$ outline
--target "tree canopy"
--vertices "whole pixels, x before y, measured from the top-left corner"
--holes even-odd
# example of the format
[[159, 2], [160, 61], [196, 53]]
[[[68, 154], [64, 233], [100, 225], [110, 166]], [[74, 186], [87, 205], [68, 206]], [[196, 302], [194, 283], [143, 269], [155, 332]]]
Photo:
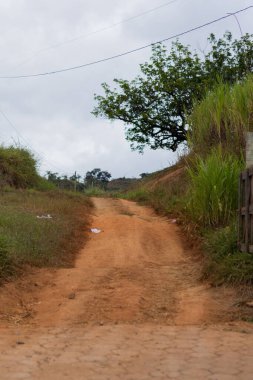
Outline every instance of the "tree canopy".
[[220, 81], [233, 83], [242, 79], [249, 73], [253, 71], [253, 36], [248, 34], [237, 40], [233, 40], [231, 33], [227, 32], [222, 38], [218, 39], [212, 33], [208, 39], [209, 43], [209, 49], [207, 53], [200, 53], [190, 50], [189, 46], [185, 46], [178, 41], [173, 43], [169, 52], [162, 44], [153, 45], [150, 61], [140, 65], [141, 74], [131, 81], [120, 79], [113, 79], [117, 87], [112, 88], [106, 83], [101, 84], [105, 95], [95, 95], [96, 106], [93, 111], [94, 116], [101, 116], [111, 120], [122, 120], [126, 127], [126, 138], [130, 143], [132, 149], [142, 152], [146, 145], [155, 150], [159, 148], [176, 150], [180, 144], [186, 141], [188, 127], [187, 122], [187, 115], [191, 112], [194, 102], [201, 100], [208, 90], [212, 89]]
[[103, 171], [99, 168], [96, 168], [91, 171], [88, 171], [85, 176], [84, 182], [86, 187], [92, 187], [96, 186], [104, 188], [106, 188], [107, 184], [109, 181], [111, 177], [111, 174], [107, 171]]

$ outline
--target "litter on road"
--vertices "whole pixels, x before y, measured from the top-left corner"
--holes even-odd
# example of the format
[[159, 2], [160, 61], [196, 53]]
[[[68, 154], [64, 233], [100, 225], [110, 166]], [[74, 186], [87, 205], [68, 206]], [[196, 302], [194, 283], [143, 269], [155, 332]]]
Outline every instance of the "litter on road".
[[37, 216], [38, 219], [52, 219], [52, 216], [49, 214], [45, 215]]
[[93, 233], [98, 234], [103, 231], [101, 231], [101, 230], [96, 228], [92, 228], [91, 231]]

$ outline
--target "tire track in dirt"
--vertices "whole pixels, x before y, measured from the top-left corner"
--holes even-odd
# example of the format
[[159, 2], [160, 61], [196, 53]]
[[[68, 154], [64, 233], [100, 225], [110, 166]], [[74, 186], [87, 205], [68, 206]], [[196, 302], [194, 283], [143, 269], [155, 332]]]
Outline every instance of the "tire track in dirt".
[[74, 268], [60, 269], [35, 269], [18, 281], [5, 285], [0, 291], [1, 313], [12, 317], [0, 324], [0, 354], [1, 380], [50, 380], [65, 379], [114, 380], [118, 379], [131, 380], [173, 380], [203, 379], [210, 380], [248, 380], [252, 379], [253, 329], [249, 324], [227, 322], [236, 316], [234, 291], [228, 288], [213, 288], [199, 281], [200, 265], [193, 258], [192, 253], [183, 247], [178, 227], [164, 218], [159, 217], [150, 209], [124, 200], [94, 199], [96, 210], [92, 225], [103, 230], [99, 235], [91, 234], [90, 239], [78, 257]]
[[190, 252], [186, 252], [181, 243], [178, 228], [175, 224], [171, 224], [166, 218], [159, 217], [150, 209], [125, 200], [99, 199], [94, 199], [96, 210], [93, 220], [93, 226], [102, 229], [101, 234], [91, 234], [89, 242], [79, 254], [74, 268], [60, 269], [53, 273], [50, 286], [42, 286], [34, 296], [38, 305], [34, 307], [32, 324], [43, 326], [52, 326], [94, 323], [98, 324], [117, 323], [156, 323], [169, 325], [180, 324], [195, 324], [219, 322], [230, 318], [231, 307], [234, 301], [234, 292], [226, 288], [212, 289], [208, 285], [199, 283], [198, 278], [201, 269], [192, 259]]

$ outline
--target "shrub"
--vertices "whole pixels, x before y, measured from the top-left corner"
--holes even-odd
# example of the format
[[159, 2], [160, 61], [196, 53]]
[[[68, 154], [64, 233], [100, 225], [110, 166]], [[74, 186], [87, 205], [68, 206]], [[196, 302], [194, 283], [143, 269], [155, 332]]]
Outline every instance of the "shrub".
[[37, 173], [36, 165], [36, 161], [32, 153], [26, 149], [19, 147], [12, 147], [14, 146], [6, 147], [0, 146], [0, 174], [1, 178], [0, 185], [2, 187], [8, 185], [17, 188], [24, 188], [36, 186], [38, 182], [39, 177]]

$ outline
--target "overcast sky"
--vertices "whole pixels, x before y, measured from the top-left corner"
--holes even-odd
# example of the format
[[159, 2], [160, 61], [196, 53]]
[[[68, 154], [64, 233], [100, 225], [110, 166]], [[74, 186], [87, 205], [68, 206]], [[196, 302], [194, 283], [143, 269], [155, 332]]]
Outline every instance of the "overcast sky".
[[[142, 51], [111, 61], [73, 71], [50, 76], [22, 79], [0, 79], [0, 131], [0, 139], [3, 144], [19, 143], [24, 146], [29, 146], [40, 160], [40, 170], [42, 174], [47, 170], [69, 175], [76, 171], [82, 175], [87, 171], [97, 167], [110, 171], [114, 178], [121, 176], [133, 177], [143, 172], [159, 170], [171, 164], [178, 155], [164, 150], [151, 151], [148, 147], [143, 155], [132, 152], [124, 137], [124, 126], [119, 122], [109, 122], [103, 119], [96, 119], [91, 113], [94, 106], [94, 93], [102, 93], [101, 82], [113, 83], [113, 78], [132, 79], [139, 73], [139, 64], [150, 58], [150, 48]], [[92, 0], [0, 0], [0, 76], [9, 75], [30, 74], [55, 70], [104, 58], [162, 39], [253, 4], [253, 0], [178, 0], [155, 11], [113, 27], [106, 28], [168, 2], [164, 0]], [[214, 25], [192, 33], [180, 39], [183, 43], [191, 45], [193, 49], [205, 50], [208, 35], [212, 32], [221, 37], [226, 30], [231, 30], [235, 38], [241, 35], [236, 19], [232, 17]], [[243, 32], [253, 33], [253, 9], [238, 16]]]

